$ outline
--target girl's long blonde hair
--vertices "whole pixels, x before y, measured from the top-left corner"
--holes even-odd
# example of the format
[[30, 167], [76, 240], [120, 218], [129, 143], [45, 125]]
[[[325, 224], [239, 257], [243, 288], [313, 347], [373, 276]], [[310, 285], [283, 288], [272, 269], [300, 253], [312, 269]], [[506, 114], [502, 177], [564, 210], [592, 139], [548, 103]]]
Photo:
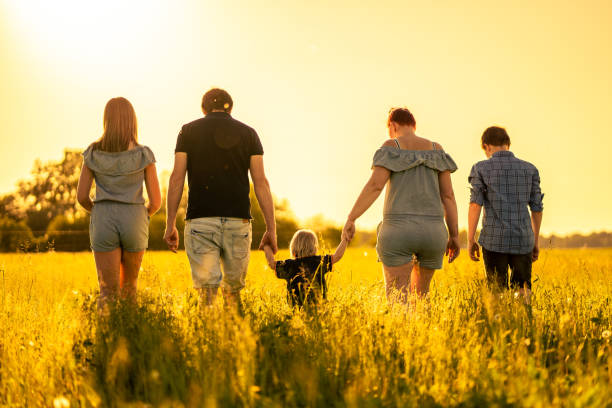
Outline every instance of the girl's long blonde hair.
[[290, 252], [294, 258], [300, 258], [304, 257], [313, 256], [317, 254], [318, 250], [318, 240], [316, 235], [313, 231], [306, 229], [301, 229], [296, 232], [293, 236], [290, 245]]
[[105, 107], [103, 121], [103, 127], [104, 131], [102, 136], [95, 144], [95, 149], [110, 152], [121, 152], [129, 149], [130, 143], [137, 144], [137, 118], [132, 104], [125, 98], [121, 97], [109, 99]]

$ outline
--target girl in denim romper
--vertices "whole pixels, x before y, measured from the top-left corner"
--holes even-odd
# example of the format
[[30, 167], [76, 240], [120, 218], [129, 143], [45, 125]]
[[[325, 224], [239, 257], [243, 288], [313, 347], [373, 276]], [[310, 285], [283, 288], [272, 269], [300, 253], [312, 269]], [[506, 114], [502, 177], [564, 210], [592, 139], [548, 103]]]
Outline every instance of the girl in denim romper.
[[[77, 200], [90, 214], [90, 242], [94, 255], [100, 287], [99, 308], [103, 307], [107, 302], [120, 296], [135, 299], [137, 280], [144, 252], [148, 245], [149, 217], [159, 209], [161, 202], [161, 197], [153, 153], [149, 148], [137, 143], [137, 127], [134, 109], [126, 98], [114, 98], [107, 103], [104, 113], [104, 133], [100, 140], [90, 145], [83, 154], [84, 160], [77, 190]], [[143, 194], [143, 181], [146, 185], [149, 202], [146, 206]], [[94, 179], [96, 183], [95, 198], [91, 199], [89, 195]]]

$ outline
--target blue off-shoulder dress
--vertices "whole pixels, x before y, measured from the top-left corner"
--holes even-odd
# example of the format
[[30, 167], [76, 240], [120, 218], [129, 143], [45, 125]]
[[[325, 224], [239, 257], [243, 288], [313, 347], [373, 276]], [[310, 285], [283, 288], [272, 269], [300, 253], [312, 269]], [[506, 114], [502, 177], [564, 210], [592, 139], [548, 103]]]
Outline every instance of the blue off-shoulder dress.
[[451, 156], [442, 150], [437, 149], [423, 151], [402, 149], [398, 147], [384, 146], [377, 150], [372, 165], [387, 168], [391, 173], [386, 192], [383, 215], [383, 220], [379, 225], [377, 235], [377, 254], [385, 266], [399, 266], [417, 260], [420, 266], [430, 269], [441, 269], [448, 236], [444, 220], [444, 211], [440, 196], [438, 173], [446, 171], [455, 172], [457, 167]]

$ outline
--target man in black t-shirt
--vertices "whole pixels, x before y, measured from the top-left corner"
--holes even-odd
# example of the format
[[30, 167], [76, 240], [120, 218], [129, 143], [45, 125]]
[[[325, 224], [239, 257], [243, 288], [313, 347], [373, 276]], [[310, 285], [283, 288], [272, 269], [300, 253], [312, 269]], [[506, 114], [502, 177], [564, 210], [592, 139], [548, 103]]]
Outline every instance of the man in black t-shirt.
[[234, 103], [226, 91], [215, 88], [208, 91], [203, 97], [202, 108], [205, 116], [183, 126], [178, 136], [175, 152], [175, 162], [168, 189], [167, 202], [167, 225], [164, 238], [170, 250], [177, 252], [179, 237], [175, 224], [186, 175], [188, 179], [189, 193], [185, 229], [185, 247], [191, 268], [194, 285], [205, 304], [212, 304], [220, 285], [227, 303], [240, 307], [240, 291], [243, 287], [249, 260], [251, 240], [250, 188], [248, 174], [250, 170], [255, 193], [263, 213], [266, 224], [266, 231], [259, 246], [269, 245], [277, 252], [276, 233], [272, 196], [264, 169], [262, 144], [254, 129], [236, 120], [230, 114]]

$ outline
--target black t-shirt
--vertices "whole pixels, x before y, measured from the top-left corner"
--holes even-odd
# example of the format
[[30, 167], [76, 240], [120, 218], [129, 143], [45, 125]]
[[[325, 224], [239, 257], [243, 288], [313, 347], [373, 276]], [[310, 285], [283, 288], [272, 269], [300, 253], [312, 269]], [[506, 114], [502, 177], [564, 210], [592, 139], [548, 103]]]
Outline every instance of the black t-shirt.
[[307, 302], [312, 304], [316, 303], [319, 297], [326, 298], [327, 287], [326, 286], [325, 274], [332, 272], [332, 258], [330, 254], [323, 256], [314, 256], [278, 261], [276, 264], [276, 276], [287, 281], [288, 298], [293, 305], [301, 306]]
[[175, 152], [187, 152], [187, 171], [189, 190], [188, 203], [186, 219], [206, 217], [231, 217], [247, 219], [251, 218], [249, 194], [250, 188], [248, 173], [250, 166], [250, 157], [254, 155], [263, 155], [263, 149], [259, 138], [254, 129], [234, 119], [226, 112], [212, 112], [201, 118], [183, 126], [178, 136]]

